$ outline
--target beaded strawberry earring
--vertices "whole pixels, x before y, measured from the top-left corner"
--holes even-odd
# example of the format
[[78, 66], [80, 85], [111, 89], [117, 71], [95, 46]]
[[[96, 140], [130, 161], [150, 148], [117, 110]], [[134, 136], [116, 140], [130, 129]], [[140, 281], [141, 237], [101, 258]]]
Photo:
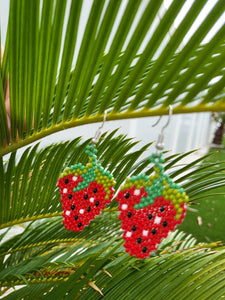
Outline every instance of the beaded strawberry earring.
[[[151, 251], [156, 251], [158, 246], [162, 239], [168, 236], [169, 232], [175, 229], [176, 225], [181, 224], [184, 218], [186, 210], [186, 203], [189, 199], [185, 192], [178, 184], [174, 183], [170, 177], [164, 173], [162, 153], [164, 146], [163, 142], [164, 138], [164, 129], [168, 126], [172, 113], [172, 106], [170, 106], [169, 118], [166, 124], [162, 129], [156, 145], [157, 152], [152, 154], [150, 160], [154, 165], [154, 174], [149, 177], [144, 173], [127, 179], [125, 183], [121, 188], [116, 198], [119, 203], [119, 207], [120, 213], [119, 218], [122, 223], [122, 229], [124, 230], [123, 237], [125, 241], [124, 246], [129, 255], [134, 255], [138, 258], [144, 258], [149, 257]], [[158, 121], [154, 126], [158, 124]]]
[[92, 144], [87, 146], [85, 152], [89, 157], [89, 163], [85, 166], [79, 163], [66, 168], [60, 176], [57, 186], [60, 188], [61, 199], [64, 219], [63, 222], [67, 230], [79, 231], [83, 230], [85, 226], [89, 225], [90, 221], [100, 214], [100, 211], [105, 208], [105, 205], [111, 202], [114, 192], [115, 181], [111, 173], [103, 168], [100, 163], [97, 162], [97, 151], [96, 147], [101, 135], [101, 130], [106, 120], [107, 111], [105, 111], [103, 123], [98, 129], [95, 136], [92, 140]]

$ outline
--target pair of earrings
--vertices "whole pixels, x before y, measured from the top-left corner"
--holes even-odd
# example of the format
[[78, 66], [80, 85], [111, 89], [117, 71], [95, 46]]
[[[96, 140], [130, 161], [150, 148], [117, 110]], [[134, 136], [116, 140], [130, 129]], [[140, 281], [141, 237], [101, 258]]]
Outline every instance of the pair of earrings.
[[[183, 221], [185, 214], [188, 197], [184, 191], [178, 184], [174, 183], [170, 177], [164, 173], [162, 153], [164, 136], [164, 129], [168, 126], [172, 113], [172, 106], [170, 106], [170, 111], [167, 124], [163, 127], [158, 139], [156, 146], [157, 152], [152, 154], [150, 161], [154, 164], [154, 174], [149, 177], [145, 173], [126, 179], [125, 183], [117, 194], [116, 199], [119, 203], [119, 207], [120, 213], [119, 218], [122, 223], [124, 246], [129, 254], [141, 258], [149, 257], [150, 253], [157, 250], [157, 246], [175, 227]], [[102, 126], [98, 129], [91, 145], [87, 145], [86, 152], [89, 157], [89, 163], [85, 166], [79, 163], [66, 168], [59, 178], [58, 185], [60, 189], [64, 220], [63, 222], [67, 230], [80, 231], [84, 229], [100, 212], [113, 199], [115, 182], [111, 173], [105, 170], [97, 161], [97, 152], [96, 145], [101, 135], [101, 130], [106, 119], [106, 110]]]

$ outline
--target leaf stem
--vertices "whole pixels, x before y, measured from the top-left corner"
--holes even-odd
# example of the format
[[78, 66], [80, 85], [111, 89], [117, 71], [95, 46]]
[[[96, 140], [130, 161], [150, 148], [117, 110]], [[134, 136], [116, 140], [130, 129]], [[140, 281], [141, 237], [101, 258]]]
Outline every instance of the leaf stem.
[[[42, 215], [32, 216], [33, 217], [20, 218], [20, 219], [5, 223], [0, 225], [0, 230], [5, 228], [9, 227], [23, 223], [34, 221], [41, 219], [49, 218], [58, 217], [62, 216], [62, 212], [54, 212], [56, 213], [51, 213]], [[118, 210], [117, 207], [113, 207], [115, 208], [106, 208], [101, 211], [103, 212], [113, 212]]]
[[13, 249], [10, 250], [2, 253], [0, 253], [0, 256], [3, 256], [20, 251], [21, 251], [29, 249], [36, 247], [40, 247], [46, 245], [62, 243], [73, 243], [73, 244], [78, 241], [81, 242], [85, 241], [85, 239], [83, 238], [69, 238], [65, 239], [61, 239], [51, 240], [43, 242], [39, 242], [37, 243], [31, 244], [21, 247]]
[[62, 212], [57, 212], [55, 213], [47, 214], [43, 215], [31, 216], [33, 217], [20, 218], [20, 219], [5, 223], [0, 225], [0, 229], [2, 229], [16, 225], [27, 222], [34, 221], [39, 219], [50, 218], [60, 216], [62, 215]]
[[[10, 144], [5, 147], [0, 147], [0, 156], [3, 156], [16, 150], [32, 143], [52, 134], [66, 129], [75, 127], [87, 124], [90, 124], [100, 122], [104, 119], [102, 114], [96, 114], [95, 116], [89, 117], [83, 117], [79, 119], [73, 119], [68, 122], [62, 122], [56, 125], [52, 125], [51, 127], [42, 129], [40, 132], [36, 132], [32, 135], [24, 139], [20, 139], [17, 141]], [[137, 111], [128, 110], [122, 113], [113, 112], [107, 115], [107, 121], [126, 119], [148, 117], [153, 116], [168, 115], [168, 107], [161, 107], [153, 110], [144, 109]], [[225, 104], [220, 103], [220, 105], [215, 104], [211, 105], [200, 104], [196, 106], [189, 107], [181, 105], [173, 108], [173, 114], [205, 112], [213, 112], [225, 111]]]

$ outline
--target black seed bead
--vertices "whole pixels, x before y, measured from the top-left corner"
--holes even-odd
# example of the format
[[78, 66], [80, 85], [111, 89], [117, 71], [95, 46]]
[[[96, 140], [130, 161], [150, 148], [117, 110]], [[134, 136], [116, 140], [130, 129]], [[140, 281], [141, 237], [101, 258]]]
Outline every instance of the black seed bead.
[[75, 215], [74, 219], [77, 220], [79, 218], [78, 215]]
[[126, 200], [127, 199], [130, 197], [130, 193], [126, 193], [125, 196]]
[[148, 217], [149, 221], [150, 220], [153, 218], [152, 214], [149, 214]]
[[161, 211], [159, 212], [161, 212], [165, 211], [165, 207], [163, 206], [161, 206], [159, 210]]
[[73, 204], [72, 203], [71, 210], [74, 210], [75, 209], [75, 205]]
[[167, 227], [168, 222], [167, 221], [163, 221], [163, 224], [162, 222], [163, 227]]
[[88, 194], [85, 194], [84, 197], [85, 200], [89, 199], [88, 198]]
[[80, 221], [78, 224], [78, 227], [81, 227], [82, 225], [82, 223]]
[[68, 184], [69, 183], [69, 179], [67, 179], [69, 178], [65, 179], [65, 184]]
[[146, 253], [147, 251], [147, 247], [143, 247], [142, 250], [143, 253]]
[[157, 230], [153, 228], [152, 230], [152, 234], [156, 234]]
[[131, 212], [128, 212], [127, 215], [128, 218], [131, 218], [132, 214]]
[[68, 197], [70, 199], [72, 199], [72, 194], [69, 194]]
[[97, 188], [94, 188], [93, 191], [95, 193], [97, 193]]
[[142, 241], [142, 238], [139, 237], [137, 240], [137, 242], [139, 245]]
[[138, 226], [133, 225], [132, 227], [132, 231], [136, 231], [137, 227]]
[[96, 201], [95, 206], [99, 206], [99, 201]]
[[87, 212], [90, 212], [91, 211], [91, 207], [88, 207], [87, 210]]

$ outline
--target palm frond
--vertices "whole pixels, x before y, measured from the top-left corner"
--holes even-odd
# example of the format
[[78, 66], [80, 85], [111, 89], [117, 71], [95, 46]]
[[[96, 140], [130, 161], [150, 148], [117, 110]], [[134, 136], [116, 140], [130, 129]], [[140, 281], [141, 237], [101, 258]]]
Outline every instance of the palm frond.
[[[87, 164], [85, 149], [90, 140], [83, 141], [79, 136], [72, 141], [40, 148], [39, 144], [33, 145], [20, 152], [16, 150], [55, 132], [80, 125], [94, 123], [102, 120], [104, 110], [108, 111], [107, 119], [112, 120], [168, 114], [168, 105], [173, 104], [174, 113], [183, 113], [205, 111], [224, 111], [225, 55], [224, 41], [225, 25], [223, 20], [225, 5], [223, 0], [219, 0], [214, 3], [206, 0], [187, 1], [183, 0], [172, 0], [169, 5], [164, 1], [113, 1], [95, 0], [91, 2], [78, 0], [67, 1], [11, 0], [8, 27], [4, 55], [0, 69], [0, 229], [0, 284], [4, 299], [101, 299], [103, 294], [106, 299], [186, 299], [190, 295], [195, 299], [217, 299], [225, 295], [224, 270], [225, 254], [224, 246], [218, 243], [198, 244], [193, 236], [176, 230], [160, 243], [157, 251], [144, 261], [129, 256], [124, 250], [117, 210], [118, 203], [114, 201], [81, 232], [67, 232], [62, 223], [60, 196], [56, 185], [60, 173], [65, 167], [78, 162]], [[217, 168], [217, 163], [201, 163], [209, 156], [205, 156], [187, 165], [180, 162], [194, 151], [182, 154], [166, 155], [165, 170], [174, 181], [184, 188], [190, 198], [190, 202], [208, 200], [211, 195], [217, 196], [225, 185], [224, 175], [225, 167], [223, 160]], [[127, 177], [145, 172], [148, 176], [154, 171], [148, 157], [142, 160], [142, 155], [152, 144], [145, 145], [137, 151], [132, 150], [137, 142], [115, 131], [104, 133], [98, 144], [98, 158], [104, 168], [108, 169], [116, 178], [116, 192]], [[5, 103], [8, 78], [10, 90], [10, 112]], [[7, 290], [15, 285], [21, 288], [5, 296]], [[20, 231], [10, 237], [10, 231], [20, 224]], [[7, 120], [10, 113], [10, 127]]]
[[[173, 0], [167, 8], [163, 1], [130, 1], [126, 3], [122, 1], [94, 1], [90, 8], [87, 22], [83, 22], [85, 3], [81, 1], [63, 2], [50, 0], [41, 5], [39, 1], [21, 1], [11, 0], [9, 22], [5, 55], [1, 71], [0, 94], [1, 116], [0, 154], [3, 155], [48, 135], [66, 128], [101, 121], [104, 110], [109, 109], [108, 120], [166, 114], [168, 105], [174, 104], [174, 113], [206, 111], [223, 111], [224, 85], [224, 37], [225, 27], [224, 23], [212, 34], [213, 27], [222, 19], [225, 6], [223, 0], [219, 0], [209, 9], [209, 4], [206, 0], [194, 1], [191, 5], [184, 1]], [[10, 79], [10, 102], [11, 136], [13, 144], [9, 144], [9, 134], [7, 128], [6, 112], [4, 106], [4, 93], [9, 69]], [[7, 146], [2, 147], [5, 139]], [[205, 11], [205, 18], [200, 18]], [[69, 9], [69, 15], [64, 12]]]
[[[19, 290], [4, 298], [13, 300], [13, 297], [33, 297], [38, 289], [40, 298], [44, 293], [48, 299], [70, 299], [78, 297], [82, 299], [98, 299], [102, 297], [88, 283], [93, 282], [107, 298], [113, 297], [133, 299], [138, 296], [146, 298], [155, 296], [158, 300], [166, 293], [169, 300], [176, 296], [187, 295], [191, 292], [204, 297], [209, 293], [209, 289], [203, 289], [200, 285], [207, 281], [213, 291], [223, 294], [225, 286], [222, 282], [224, 270], [224, 248], [215, 244], [207, 244], [195, 245], [195, 240], [192, 236], [176, 231], [170, 234], [161, 244], [157, 254], [151, 257], [144, 262], [128, 256], [123, 250], [118, 221], [112, 222], [117, 219], [117, 213], [111, 214], [111, 221], [107, 216], [107, 212], [100, 216], [87, 228], [83, 232], [77, 233], [76, 239], [71, 238], [71, 233], [67, 233], [67, 238], [60, 240], [62, 229], [59, 219], [45, 221], [39, 224], [29, 226], [23, 233], [18, 235], [15, 247], [10, 240], [5, 242], [4, 250], [9, 249], [7, 259], [4, 263], [5, 271], [1, 272], [2, 284], [24, 284], [26, 280], [30, 285]], [[219, 290], [214, 278], [215, 274], [221, 283]], [[37, 253], [43, 254], [37, 257]], [[18, 259], [15, 265], [15, 258]], [[52, 289], [53, 281], [55, 284]]]

